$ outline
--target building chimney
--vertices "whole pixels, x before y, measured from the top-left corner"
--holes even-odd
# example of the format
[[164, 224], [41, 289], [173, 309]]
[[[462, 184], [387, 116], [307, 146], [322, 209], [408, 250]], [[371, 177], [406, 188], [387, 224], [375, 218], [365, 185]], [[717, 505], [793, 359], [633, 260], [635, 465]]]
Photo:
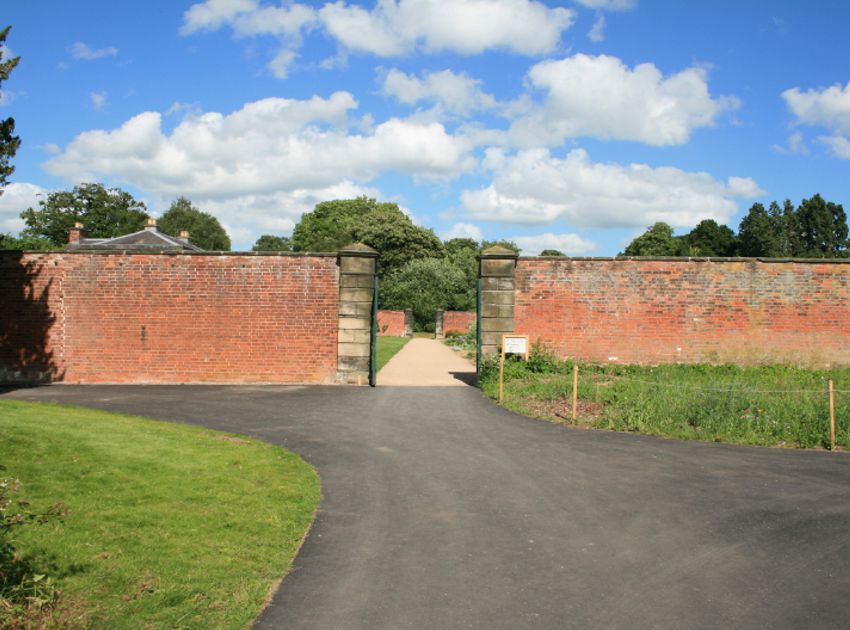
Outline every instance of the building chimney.
[[188, 243], [189, 241], [189, 232], [186, 230], [181, 230], [179, 233], [178, 240], [183, 241], [181, 242]]
[[68, 243], [71, 244], [79, 244], [87, 235], [84, 229], [84, 225], [80, 222], [75, 222], [74, 226], [69, 230]]
[[156, 221], [154, 218], [148, 218], [146, 222], [145, 229], [146, 230], [151, 230], [155, 231], [157, 230], [157, 226]]

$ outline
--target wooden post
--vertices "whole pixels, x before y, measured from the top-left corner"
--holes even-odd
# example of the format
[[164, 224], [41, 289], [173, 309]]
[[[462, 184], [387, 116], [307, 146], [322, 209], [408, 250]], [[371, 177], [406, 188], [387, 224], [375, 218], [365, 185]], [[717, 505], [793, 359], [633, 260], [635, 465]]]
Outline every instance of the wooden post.
[[504, 390], [504, 373], [505, 355], [506, 357], [504, 339], [503, 340], [501, 351], [500, 366], [500, 376], [499, 397], [499, 401], [501, 404], [503, 400]]
[[834, 390], [834, 385], [833, 380], [830, 379], [828, 383], [829, 387], [829, 401], [830, 423], [830, 438], [831, 450], [835, 450], [836, 442], [835, 419]]
[[579, 368], [577, 364], [574, 364], [573, 375], [572, 418], [573, 424], [576, 424], [577, 418], [577, 394], [578, 382]]

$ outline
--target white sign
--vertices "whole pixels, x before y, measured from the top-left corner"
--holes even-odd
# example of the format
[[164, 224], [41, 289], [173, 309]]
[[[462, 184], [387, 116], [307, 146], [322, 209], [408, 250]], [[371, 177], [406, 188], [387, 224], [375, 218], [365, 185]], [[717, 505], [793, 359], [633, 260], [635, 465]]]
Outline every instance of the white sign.
[[528, 336], [504, 336], [504, 354], [519, 354], [526, 355], [528, 352]]

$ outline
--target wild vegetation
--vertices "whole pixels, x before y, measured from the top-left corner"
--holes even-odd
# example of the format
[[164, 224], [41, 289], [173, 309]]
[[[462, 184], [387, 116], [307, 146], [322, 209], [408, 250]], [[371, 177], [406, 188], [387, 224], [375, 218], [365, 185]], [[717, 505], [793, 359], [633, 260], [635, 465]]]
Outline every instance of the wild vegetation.
[[[583, 363], [579, 365], [578, 406], [578, 425], [596, 428], [635, 432], [666, 437], [746, 444], [810, 448], [830, 446], [828, 381], [833, 380], [838, 391], [836, 399], [836, 444], [844, 449], [850, 448], [850, 369], [810, 370], [790, 366], [676, 365], [645, 366], [600, 365]], [[573, 361], [558, 361], [552, 353], [537, 344], [527, 362], [511, 359], [505, 365], [505, 406], [520, 413], [556, 422], [572, 423]], [[488, 396], [498, 399], [499, 382], [498, 357], [485, 361], [480, 386]]]
[[[67, 516], [36, 524], [38, 518], [26, 517], [34, 525], [0, 530], [0, 551], [13, 547], [13, 552], [0, 553], [0, 627], [207, 628], [244, 628], [257, 616], [275, 584], [288, 570], [314, 514], [319, 497], [319, 479], [311, 467], [295, 455], [280, 448], [243, 437], [192, 427], [85, 409], [4, 400], [0, 402], [0, 441], [6, 477], [20, 480], [21, 490], [10, 498], [3, 522], [19, 513], [46, 514], [58, 500]], [[30, 503], [19, 507], [14, 501], [24, 496]]]

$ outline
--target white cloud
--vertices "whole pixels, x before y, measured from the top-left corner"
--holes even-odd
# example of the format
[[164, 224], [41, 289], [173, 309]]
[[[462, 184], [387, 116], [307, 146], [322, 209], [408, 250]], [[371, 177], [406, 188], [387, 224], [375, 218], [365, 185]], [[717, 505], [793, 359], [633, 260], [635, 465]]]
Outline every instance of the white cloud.
[[61, 153], [46, 162], [47, 172], [64, 177], [70, 182], [110, 180], [140, 189], [160, 199], [173, 199], [180, 195], [240, 212], [257, 207], [273, 216], [288, 216], [285, 209], [301, 199], [319, 199], [325, 192], [343, 188], [362, 190], [363, 186], [383, 172], [396, 171], [424, 180], [450, 180], [476, 167], [468, 140], [449, 134], [441, 124], [392, 118], [361, 132], [349, 129], [349, 115], [358, 105], [348, 92], [338, 92], [327, 98], [315, 97], [305, 100], [269, 98], [245, 104], [241, 109], [227, 115], [215, 112], [186, 115], [170, 133], [164, 132], [160, 112], [142, 112], [115, 129], [86, 131], [74, 138]]
[[834, 136], [822, 136], [818, 137], [818, 140], [826, 145], [835, 156], [842, 159], [850, 159], [850, 139], [843, 136], [836, 135]]
[[637, 0], [574, 0], [579, 4], [587, 8], [599, 10], [616, 11], [624, 11], [634, 9], [637, 5]]
[[108, 94], [104, 91], [105, 92], [90, 92], [90, 99], [94, 108], [98, 110], [104, 107], [107, 101]]
[[562, 8], [550, 8], [539, 2], [531, 0], [415, 0], [380, 0], [371, 11], [341, 1], [326, 4], [318, 13], [325, 28], [343, 47], [352, 51], [383, 56], [398, 56], [420, 48], [428, 52], [449, 51], [467, 55], [478, 54], [490, 49], [503, 49], [522, 54], [535, 55], [552, 52], [558, 47], [562, 32], [571, 26], [574, 18], [574, 11]]
[[288, 7], [284, 6], [277, 7], [271, 6], [258, 7], [252, 10], [241, 13], [233, 21], [233, 27], [235, 35], [241, 37], [268, 36], [296, 36], [306, 27], [314, 23], [317, 17], [316, 10], [306, 5], [294, 4]]
[[579, 54], [565, 59], [544, 61], [533, 66], [529, 73], [531, 86], [546, 92], [544, 102], [514, 122], [510, 131], [514, 141], [520, 146], [557, 145], [570, 137], [588, 136], [604, 139], [631, 140], [656, 146], [677, 145], [687, 142], [695, 129], [712, 126], [720, 113], [738, 107], [738, 101], [733, 97], [712, 98], [708, 89], [705, 69], [692, 67], [665, 78], [654, 64], [646, 63], [630, 68], [617, 58], [605, 55], [595, 56]]
[[435, 103], [443, 110], [456, 115], [467, 115], [477, 110], [491, 109], [496, 106], [495, 98], [481, 90], [481, 81], [474, 79], [463, 73], [457, 74], [449, 70], [434, 72], [425, 72], [421, 79], [393, 68], [384, 76], [382, 89], [385, 94], [392, 96], [403, 103], [411, 105], [424, 101]]
[[556, 234], [548, 232], [537, 235], [512, 236], [509, 240], [514, 242], [520, 247], [522, 255], [535, 256], [547, 249], [557, 250], [567, 255], [576, 256], [585, 255], [596, 249], [596, 243], [582, 238], [576, 234]]
[[492, 184], [481, 189], [464, 191], [461, 196], [462, 204], [472, 218], [525, 225], [548, 224], [561, 220], [576, 225], [596, 227], [642, 227], [662, 220], [677, 228], [691, 226], [708, 217], [725, 224], [738, 209], [734, 196], [754, 194], [759, 187], [748, 178], [730, 178], [727, 186], [704, 172], [688, 172], [672, 167], [651, 167], [645, 164], [624, 165], [592, 162], [587, 152], [581, 149], [572, 150], [564, 159], [553, 157], [547, 149], [531, 149], [508, 155], [502, 149], [489, 149], [483, 165], [493, 173]]
[[179, 32], [183, 35], [189, 35], [201, 31], [210, 31], [215, 30], [232, 21], [240, 14], [256, 10], [258, 5], [257, 0], [206, 0], [193, 5], [184, 13], [183, 24]]
[[26, 226], [20, 216], [21, 212], [30, 207], [37, 208], [40, 196], [49, 193], [46, 189], [32, 183], [10, 183], [3, 190], [0, 200], [0, 233], [11, 233], [15, 235]]
[[825, 144], [835, 156], [844, 159], [850, 159], [850, 89], [850, 81], [844, 87], [839, 84], [818, 90], [811, 89], [803, 92], [797, 87], [783, 91], [782, 96], [791, 112], [797, 117], [796, 123], [824, 128], [830, 131], [831, 135], [821, 136], [817, 139]]
[[481, 229], [476, 225], [469, 223], [458, 222], [453, 224], [449, 229], [440, 235], [443, 240], [448, 240], [456, 238], [469, 238], [479, 242], [483, 240], [483, 234]]
[[118, 49], [114, 47], [107, 47], [98, 49], [94, 49], [84, 42], [76, 42], [68, 49], [70, 54], [74, 59], [91, 61], [107, 57], [115, 57], [118, 53]]
[[598, 43], [604, 41], [605, 37], [604, 32], [606, 21], [604, 14], [600, 14], [597, 18], [588, 34], [588, 38], [592, 41]]
[[768, 193], [760, 188], [752, 178], [746, 177], [747, 178], [732, 176], [727, 180], [727, 195], [732, 197], [745, 199], [758, 197], [766, 195]]
[[772, 151], [782, 154], [795, 154], [804, 155], [808, 154], [808, 147], [806, 146], [804, 137], [802, 133], [798, 131], [794, 131], [789, 137], [786, 146], [775, 144], [770, 147]]

